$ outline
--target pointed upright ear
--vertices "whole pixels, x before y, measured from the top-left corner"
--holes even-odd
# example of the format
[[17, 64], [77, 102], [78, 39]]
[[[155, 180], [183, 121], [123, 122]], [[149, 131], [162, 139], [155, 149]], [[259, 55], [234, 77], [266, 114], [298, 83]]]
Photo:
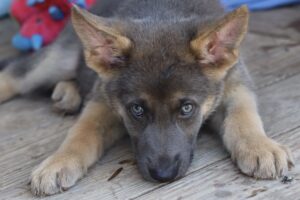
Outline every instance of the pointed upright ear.
[[212, 25], [204, 31], [199, 33], [195, 39], [191, 41], [190, 45], [193, 52], [196, 56], [200, 64], [208, 75], [215, 79], [222, 79], [226, 74], [226, 73], [238, 60], [239, 51], [238, 50], [241, 42], [244, 36], [247, 31], [249, 14], [246, 6], [244, 6], [228, 14], [222, 19], [218, 22]]
[[75, 30], [77, 34], [82, 42], [84, 48], [84, 52], [87, 65], [99, 74], [99, 76], [105, 76], [110, 75], [117, 71], [121, 67], [125, 65], [126, 59], [130, 50], [131, 46], [131, 41], [126, 37], [121, 34], [119, 30], [117, 30], [118, 22], [108, 19], [96, 16], [76, 6], [73, 6], [72, 11], [72, 22]]

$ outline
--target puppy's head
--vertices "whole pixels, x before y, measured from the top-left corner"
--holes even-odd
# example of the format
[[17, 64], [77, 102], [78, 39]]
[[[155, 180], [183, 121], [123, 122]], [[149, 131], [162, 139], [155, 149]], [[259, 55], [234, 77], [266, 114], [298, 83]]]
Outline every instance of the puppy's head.
[[110, 102], [113, 109], [119, 113], [122, 118], [133, 143], [140, 171], [145, 178], [150, 180], [167, 181], [183, 176], [187, 170], [192, 158], [198, 132], [202, 123], [216, 107], [222, 95], [223, 81], [229, 69], [233, 67], [238, 58], [238, 48], [247, 28], [248, 12], [246, 8], [242, 7], [216, 22], [199, 22], [195, 19], [160, 24], [154, 21], [123, 21], [119, 19], [107, 19], [95, 16], [78, 8], [74, 8], [72, 14], [72, 20], [76, 31], [83, 43], [87, 65], [99, 74], [103, 81], [105, 90], [104, 94]]

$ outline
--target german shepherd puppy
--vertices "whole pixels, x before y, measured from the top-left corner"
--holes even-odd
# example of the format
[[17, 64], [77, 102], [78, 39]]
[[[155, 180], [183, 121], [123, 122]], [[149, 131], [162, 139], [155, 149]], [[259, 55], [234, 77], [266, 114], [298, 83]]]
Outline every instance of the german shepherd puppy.
[[[293, 160], [289, 150], [266, 136], [256, 105], [255, 96], [252, 91], [251, 82], [245, 66], [239, 56], [239, 47], [247, 30], [248, 10], [244, 6], [226, 15], [217, 0], [191, 0], [187, 1], [177, 0], [100, 0], [95, 7], [100, 17], [74, 6], [72, 12], [73, 26], [83, 45], [86, 63], [97, 75], [92, 92], [77, 122], [71, 129], [66, 139], [58, 150], [33, 171], [31, 178], [31, 188], [34, 195], [51, 195], [72, 187], [103, 154], [102, 153], [126, 133], [130, 134], [140, 172], [146, 180], [164, 182], [182, 177], [186, 172], [191, 162], [199, 130], [204, 121], [209, 121], [220, 133], [222, 139], [233, 160], [244, 174], [260, 179], [271, 179], [281, 176], [289, 167], [293, 166]], [[0, 102], [5, 101], [18, 94], [24, 94], [43, 86], [54, 86], [53, 98], [55, 108], [69, 112], [74, 112], [80, 107], [82, 97], [77, 86], [76, 78], [85, 75], [80, 82], [90, 82], [90, 72], [84, 72], [87, 68], [78, 67], [80, 60], [80, 47], [69, 26], [57, 42], [34, 55], [13, 63], [2, 71], [0, 78]]]

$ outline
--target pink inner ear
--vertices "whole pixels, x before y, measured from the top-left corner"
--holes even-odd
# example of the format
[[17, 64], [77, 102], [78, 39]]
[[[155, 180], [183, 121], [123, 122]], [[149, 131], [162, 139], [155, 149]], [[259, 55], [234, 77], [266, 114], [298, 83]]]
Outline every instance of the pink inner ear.
[[124, 60], [122, 56], [119, 56], [114, 47], [113, 41], [109, 39], [105, 39], [105, 41], [103, 41], [103, 44], [99, 45], [92, 50], [92, 53], [100, 63], [104, 64], [107, 66], [111, 67], [117, 65], [121, 65]]
[[109, 67], [117, 65], [120, 65], [123, 60], [122, 57], [119, 56], [119, 52], [117, 50], [115, 46], [114, 40], [104, 33], [92, 29], [91, 32], [92, 33], [89, 41], [89, 45], [92, 50], [92, 53], [98, 61], [98, 62], [103, 64]]
[[207, 49], [207, 54], [204, 62], [210, 63], [214, 63], [223, 59], [227, 56], [227, 54], [231, 49], [235, 47], [239, 39], [241, 32], [241, 26], [240, 28], [241, 23], [239, 23], [239, 20], [233, 20], [229, 22], [228, 22], [224, 25], [211, 36], [210, 36], [209, 40], [210, 40], [206, 47]]
[[97, 56], [97, 60], [98, 58], [101, 63], [109, 64], [110, 62], [111, 53], [109, 49], [109, 47], [107, 47], [103, 45], [104, 46], [99, 46], [97, 47], [92, 51], [94, 56]]
[[218, 36], [217, 36], [218, 34], [216, 32], [216, 36], [212, 37], [213, 38], [207, 45], [207, 51], [208, 55], [205, 56], [205, 60], [207, 60], [203, 62], [210, 63], [214, 63], [223, 58], [226, 50], [224, 45]]
[[[83, 36], [82, 40], [85, 45], [86, 48], [89, 49], [96, 50], [94, 51], [99, 53], [101, 52], [106, 50], [104, 49], [109, 49], [112, 47], [113, 41], [108, 37], [107, 37], [106, 33], [103, 32], [98, 30], [94, 27], [93, 26], [88, 24], [84, 24], [84, 28], [81, 32], [81, 33]], [[103, 48], [101, 51], [100, 48]]]

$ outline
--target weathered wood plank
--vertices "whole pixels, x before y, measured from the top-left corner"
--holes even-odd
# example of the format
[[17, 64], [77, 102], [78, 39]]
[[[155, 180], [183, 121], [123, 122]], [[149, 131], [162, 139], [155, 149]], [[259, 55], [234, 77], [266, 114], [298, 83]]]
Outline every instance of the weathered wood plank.
[[300, 60], [297, 55], [299, 55], [300, 51], [300, 11], [299, 13], [300, 6], [295, 7], [278, 9], [262, 12], [251, 13], [249, 33], [243, 45], [243, 56], [248, 67], [255, 81], [256, 85], [260, 88], [299, 73], [300, 67]]
[[268, 36], [270, 38], [287, 38], [292, 40], [299, 41], [299, 34], [300, 30], [299, 26], [300, 20], [300, 14], [299, 12], [300, 6], [295, 6], [293, 7], [284, 7], [279, 9], [275, 9], [262, 12], [252, 12], [250, 19], [250, 31], [259, 34]]
[[61, 135], [65, 135], [66, 131], [73, 123], [75, 116], [64, 116], [51, 112], [51, 104], [49, 100], [41, 99], [30, 99], [16, 99], [12, 101], [6, 103], [0, 106], [0, 135], [1, 139], [0, 144], [0, 157], [23, 147], [39, 141], [43, 139], [48, 137], [52, 137], [57, 134]]
[[300, 84], [300, 75], [298, 75], [286, 80], [262, 89], [257, 91], [258, 101], [261, 115], [264, 123], [266, 131], [271, 134], [285, 132], [299, 126], [300, 120], [299, 112], [300, 110], [300, 92], [299, 88]]
[[[256, 48], [247, 48], [247, 50], [256, 51], [260, 52], [260, 56], [251, 59], [245, 53], [245, 62], [249, 70], [252, 77], [257, 88], [262, 88], [288, 78], [296, 75], [300, 73], [300, 60], [298, 56], [300, 53], [300, 45], [289, 49], [285, 51], [284, 47], [281, 49], [279, 48], [276, 53], [272, 52], [267, 53], [262, 50], [259, 50], [260, 45]], [[275, 41], [269, 41], [264, 38], [258, 36], [248, 35], [248, 41], [256, 42], [262, 44], [271, 44]]]

